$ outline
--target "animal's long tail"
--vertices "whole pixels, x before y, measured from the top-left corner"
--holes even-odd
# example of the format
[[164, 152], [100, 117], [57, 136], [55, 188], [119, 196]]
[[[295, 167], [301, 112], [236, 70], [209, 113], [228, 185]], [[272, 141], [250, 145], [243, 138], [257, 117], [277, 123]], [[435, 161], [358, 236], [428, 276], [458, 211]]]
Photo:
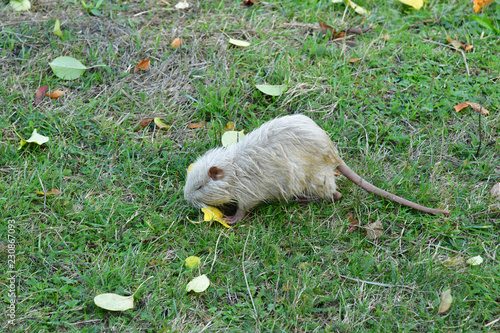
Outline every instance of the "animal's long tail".
[[390, 193], [375, 186], [363, 179], [350, 168], [345, 164], [340, 164], [337, 168], [344, 176], [356, 184], [360, 187], [368, 192], [395, 202], [409, 207], [426, 213], [435, 214], [440, 214], [449, 215], [449, 211], [436, 209], [431, 208], [420, 205], [398, 196]]

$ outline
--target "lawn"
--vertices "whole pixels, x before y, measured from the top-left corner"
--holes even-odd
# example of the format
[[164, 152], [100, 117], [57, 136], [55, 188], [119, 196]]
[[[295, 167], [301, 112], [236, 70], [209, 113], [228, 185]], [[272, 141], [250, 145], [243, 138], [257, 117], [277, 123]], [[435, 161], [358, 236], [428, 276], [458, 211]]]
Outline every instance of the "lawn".
[[[419, 11], [398, 1], [357, 1], [370, 12], [366, 19], [344, 4], [325, 0], [270, 1], [247, 7], [242, 1], [188, 1], [189, 9], [175, 9], [176, 1], [108, 1], [32, 0], [30, 11], [16, 12], [3, 0], [0, 5], [0, 197], [0, 239], [1, 332], [485, 332], [500, 331], [500, 199], [489, 192], [500, 180], [500, 48], [499, 37], [500, 3], [495, 2], [475, 13], [470, 1], [427, 1]], [[220, 146], [226, 123], [232, 122], [247, 133], [274, 117], [297, 113], [305, 114], [326, 130], [349, 166], [378, 187], [432, 208], [450, 209], [449, 217], [425, 214], [368, 194], [343, 177], [337, 178], [342, 200], [336, 203], [320, 202], [262, 203], [230, 230], [215, 222], [191, 223], [204, 219], [199, 209], [189, 206], [182, 196], [187, 167], [208, 149]], [[73, 57], [89, 68], [75, 80], [63, 80], [48, 65], [59, 56]], [[109, 311], [94, 305], [94, 297], [105, 292], [134, 297], [135, 308], [124, 311]], [[186, 285], [198, 275], [207, 275], [211, 285], [202, 293], [186, 292]], [[58, 100], [47, 97], [34, 104], [35, 90], [43, 86], [65, 92]], [[287, 85], [280, 96], [268, 96], [255, 87], [260, 84]], [[467, 101], [480, 104], [490, 115], [482, 115], [470, 107], [455, 112], [454, 106]], [[28, 139], [35, 129], [50, 141], [20, 146], [21, 139]], [[453, 300], [449, 309], [439, 314], [441, 294], [450, 288]], [[382, 223], [383, 234], [372, 237], [365, 227], [375, 222]], [[185, 268], [185, 259], [191, 255], [201, 258], [198, 268]], [[229, 44], [229, 38], [251, 42], [247, 48]], [[370, 28], [335, 39], [341, 30]], [[148, 70], [134, 70], [141, 60], [151, 59]], [[167, 127], [161, 128], [154, 122], [138, 124], [147, 118], [159, 118]], [[467, 264], [468, 259], [479, 256], [485, 261], [478, 265]], [[57, 18], [60, 22], [62, 37], [52, 33]], [[176, 37], [183, 39], [179, 47], [170, 46]], [[332, 26], [323, 33], [319, 22]]]

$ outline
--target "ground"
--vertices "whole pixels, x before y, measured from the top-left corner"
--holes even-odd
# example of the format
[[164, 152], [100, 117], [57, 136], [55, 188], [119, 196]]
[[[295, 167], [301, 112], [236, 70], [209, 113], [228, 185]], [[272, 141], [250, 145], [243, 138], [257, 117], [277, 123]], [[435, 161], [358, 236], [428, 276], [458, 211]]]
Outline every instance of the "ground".
[[[0, 324], [2, 332], [196, 332], [200, 331], [347, 332], [483, 332], [500, 330], [500, 201], [489, 192], [500, 179], [500, 88], [500, 48], [495, 28], [500, 17], [500, 5], [494, 2], [476, 14], [468, 1], [427, 1], [419, 11], [397, 1], [358, 1], [371, 12], [365, 20], [344, 4], [327, 1], [271, 1], [248, 7], [240, 1], [187, 1], [191, 7], [179, 11], [168, 1], [32, 1], [30, 12], [14, 12], [5, 0], [0, 3], [0, 78], [0, 208], [1, 306], [6, 314]], [[339, 176], [340, 203], [262, 203], [235, 227], [228, 229], [217, 223], [190, 223], [202, 219], [201, 213], [182, 199], [187, 167], [206, 150], [218, 146], [225, 124], [233, 120], [237, 130], [250, 131], [275, 116], [305, 113], [327, 131], [348, 165], [375, 185], [426, 206], [451, 210], [450, 217], [428, 215], [379, 199]], [[60, 56], [74, 57], [90, 69], [71, 82], [57, 77], [48, 64]], [[121, 312], [108, 311], [95, 306], [93, 296], [109, 292], [127, 296], [135, 293], [135, 308]], [[320, 30], [319, 21], [339, 31], [352, 28], [371, 28], [366, 32], [335, 39]], [[34, 91], [44, 85], [67, 92], [56, 101], [47, 97], [34, 106]], [[203, 273], [212, 281], [203, 293], [186, 292], [187, 283]], [[281, 96], [267, 96], [255, 88], [256, 84], [288, 85]], [[29, 139], [34, 129], [51, 140], [40, 146], [32, 142], [19, 149], [21, 138]], [[478, 103], [491, 112], [483, 116], [469, 107], [457, 113], [453, 106], [466, 101]], [[454, 299], [449, 310], [438, 315], [442, 293], [449, 288]], [[380, 221], [384, 234], [375, 238], [368, 237], [365, 226]], [[159, 117], [169, 128], [161, 129], [152, 122], [144, 128], [136, 126], [142, 119]], [[200, 256], [201, 265], [191, 270], [183, 265], [188, 256]], [[474, 48], [455, 50], [447, 40], [447, 35]], [[251, 42], [246, 48], [228, 44], [229, 38]], [[151, 59], [149, 69], [134, 71], [140, 60]], [[485, 261], [476, 267], [464, 261], [478, 255]], [[52, 33], [56, 18], [61, 22], [62, 38]], [[493, 28], [479, 24], [473, 15], [492, 22]], [[172, 40], [181, 37], [181, 47], [171, 47]], [[204, 127], [192, 129], [187, 125], [204, 121]], [[355, 219], [360, 223], [356, 231], [350, 225]], [[54, 188], [61, 194], [43, 195]]]

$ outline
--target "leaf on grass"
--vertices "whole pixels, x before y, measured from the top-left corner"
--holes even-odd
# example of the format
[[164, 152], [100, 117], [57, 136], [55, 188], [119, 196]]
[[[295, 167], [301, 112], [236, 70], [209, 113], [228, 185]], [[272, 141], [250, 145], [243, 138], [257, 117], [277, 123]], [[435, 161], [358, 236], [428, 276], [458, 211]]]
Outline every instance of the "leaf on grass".
[[466, 262], [468, 265], [475, 266], [482, 264], [484, 260], [483, 259], [481, 256], [477, 256], [469, 258]]
[[185, 259], [185, 267], [190, 269], [193, 268], [197, 267], [200, 263], [200, 258], [196, 256], [189, 256], [189, 257]]
[[34, 129], [34, 130], [30, 138], [26, 140], [22, 139], [21, 138], [20, 146], [18, 149], [18, 150], [28, 143], [32, 143], [31, 142], [41, 145], [49, 141], [49, 138], [45, 136], [41, 135], [37, 133], [37, 129]]
[[446, 259], [442, 264], [449, 267], [451, 266], [455, 266], [460, 265], [464, 263], [464, 258], [459, 256], [460, 257], [451, 257]]
[[287, 90], [287, 85], [255, 85], [255, 87], [263, 93], [268, 95], [275, 96], [280, 96], [283, 92]]
[[49, 191], [45, 192], [40, 191], [36, 193], [39, 195], [42, 196], [57, 195], [60, 195], [61, 193], [58, 189], [53, 188]]
[[152, 120], [154, 119], [152, 118], [146, 118], [142, 120], [134, 127], [134, 131], [138, 131], [142, 128], [148, 127]]
[[235, 129], [235, 123], [231, 121], [227, 123], [223, 129], [223, 131], [234, 131]]
[[12, 7], [14, 11], [26, 11], [30, 9], [31, 8], [31, 4], [29, 0], [11, 0], [10, 2], [10, 6]]
[[383, 38], [386, 42], [387, 41], [390, 39], [390, 36], [387, 32], [386, 34], [382, 36], [382, 40]]
[[458, 49], [462, 48], [466, 51], [464, 52], [469, 52], [473, 47], [473, 46], [466, 43], [464, 43], [460, 41], [451, 39], [450, 35], [447, 35], [446, 39], [456, 50], [460, 50]]
[[246, 6], [250, 6], [255, 5], [255, 6], [259, 4], [260, 3], [255, 0], [244, 0], [243, 3]]
[[134, 307], [134, 295], [128, 296], [127, 297], [112, 293], [105, 293], [103, 294], [99, 294], [94, 297], [94, 303], [98, 306], [104, 309], [112, 311], [125, 311]]
[[55, 59], [49, 64], [52, 70], [56, 76], [62, 79], [67, 80], [73, 80], [79, 78], [88, 68], [79, 61], [71, 57], [62, 56]]
[[209, 287], [210, 283], [210, 281], [206, 275], [205, 274], [195, 278], [188, 283], [186, 287], [186, 291], [188, 292], [193, 291], [197, 293], [203, 292], [204, 291]]
[[172, 42], [170, 47], [177, 48], [182, 45], [182, 38], [178, 37], [179, 38], [175, 38]]
[[247, 47], [251, 45], [251, 43], [246, 41], [239, 40], [230, 38], [229, 41], [230, 44], [237, 46], [243, 47]]
[[441, 303], [438, 312], [438, 314], [444, 313], [444, 312], [448, 311], [452, 303], [453, 299], [453, 298], [451, 295], [451, 289], [447, 289], [449, 290], [444, 291], [441, 296]]
[[401, 2], [414, 8], [418, 10], [423, 6], [423, 0], [398, 0]]
[[193, 163], [189, 165], [187, 169], [187, 173], [188, 175], [194, 165], [194, 163]]
[[350, 0], [343, 0], [352, 8], [353, 8], [355, 12], [359, 14], [365, 16], [367, 16], [371, 13], [365, 9], [357, 4]]
[[158, 129], [163, 129], [167, 130], [170, 129], [171, 126], [168, 125], [162, 122], [163, 121], [159, 118], [154, 118], [154, 123], [160, 128]]
[[337, 33], [336, 29], [335, 29], [331, 26], [330, 26], [323, 22], [319, 22], [318, 25], [319, 23], [320, 28], [325, 35], [329, 33], [327, 32], [330, 32], [331, 39], [333, 40], [345, 37], [346, 33], [345, 31], [341, 31]]
[[353, 59], [349, 59], [350, 64], [351, 63], [354, 63], [359, 61], [363, 58], [351, 58]]
[[175, 5], [175, 8], [178, 9], [184, 9], [189, 8], [190, 5], [189, 4], [187, 1], [188, 0], [184, 0], [182, 1], [181, 1]]
[[223, 215], [221, 211], [215, 207], [207, 206], [201, 209], [204, 214], [204, 221], [216, 221], [220, 223], [227, 228], [231, 227], [222, 219]]
[[376, 222], [369, 224], [365, 226], [367, 237], [371, 239], [376, 239], [383, 235], [383, 227], [381, 222], [380, 221], [376, 221]]
[[221, 139], [222, 143], [223, 146], [227, 148], [233, 144], [238, 142], [245, 136], [244, 131], [244, 130], [240, 131], [228, 131], [223, 134]]
[[141, 60], [137, 66], [135, 68], [134, 72], [138, 71], [139, 69], [143, 71], [147, 70], [149, 68], [150, 64], [150, 59], [148, 58], [144, 60]]
[[488, 110], [481, 106], [480, 104], [472, 102], [467, 101], [453, 106], [457, 113], [468, 106], [469, 106], [475, 111], [484, 115], [488, 115], [490, 114]]
[[494, 185], [490, 191], [490, 194], [493, 196], [500, 196], [500, 183], [498, 183]]
[[359, 225], [359, 220], [356, 219], [354, 215], [354, 213], [350, 212], [348, 214], [347, 212], [347, 217], [349, 220], [349, 226], [348, 231], [349, 233], [354, 231], [358, 229]]
[[473, 3], [474, 5], [473, 10], [477, 13], [484, 7], [494, 1], [492, 0], [474, 0]]
[[60, 27], [60, 23], [59, 19], [56, 19], [53, 30], [53, 33], [61, 38], [63, 38], [63, 34]]
[[66, 93], [68, 90], [66, 89], [65, 91], [57, 90], [51, 93], [45, 93], [45, 96], [49, 97], [53, 99], [57, 99]]
[[46, 92], [47, 91], [49, 87], [47, 84], [36, 89], [35, 95], [35, 99], [34, 104], [36, 106], [40, 104], [44, 97]]
[[195, 129], [198, 128], [203, 127], [205, 126], [205, 122], [203, 120], [202, 122], [194, 123], [190, 123], [186, 126], [191, 129]]

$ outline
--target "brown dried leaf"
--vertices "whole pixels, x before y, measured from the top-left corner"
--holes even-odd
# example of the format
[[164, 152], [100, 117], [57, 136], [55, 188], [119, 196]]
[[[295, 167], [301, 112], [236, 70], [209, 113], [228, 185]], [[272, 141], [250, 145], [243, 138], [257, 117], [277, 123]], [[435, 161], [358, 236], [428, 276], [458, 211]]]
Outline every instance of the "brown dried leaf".
[[467, 102], [463, 102], [463, 103], [458, 104], [452, 107], [457, 111], [455, 112], [458, 112], [467, 107], [468, 107], [468, 106]]
[[53, 99], [57, 99], [66, 93], [68, 90], [66, 89], [65, 91], [57, 90], [49, 94], [46, 91], [45, 96], [49, 97]]
[[494, 1], [492, 0], [474, 0], [473, 3], [474, 5], [473, 10], [477, 13], [478, 13], [480, 9], [481, 9], [492, 2]]
[[464, 48], [465, 52], [469, 52], [474, 46], [472, 45], [468, 45], [470, 44], [465, 43]]
[[182, 38], [178, 37], [179, 38], [176, 38], [172, 41], [171, 46], [174, 48], [176, 48], [182, 45]]
[[202, 122], [196, 123], [192, 123], [188, 124], [188, 128], [193, 129], [203, 127], [205, 126], [205, 122], [203, 120]]
[[36, 106], [40, 104], [43, 99], [44, 96], [49, 87], [47, 84], [36, 89], [35, 95], [35, 99], [34, 104]]
[[148, 58], [144, 60], [141, 60], [137, 66], [135, 68], [135, 72], [139, 70], [139, 69], [144, 71], [148, 69], [150, 65], [150, 59]]
[[472, 102], [466, 102], [469, 106], [477, 112], [484, 115], [488, 115], [490, 114], [488, 110], [481, 106], [480, 104]]
[[260, 3], [255, 0], [244, 0], [243, 3], [246, 6], [250, 6], [255, 5], [255, 6], [259, 4]]
[[134, 127], [134, 131], [138, 131], [142, 128], [144, 128], [148, 126], [153, 120], [153, 118], [146, 118], [142, 120], [135, 126]]
[[376, 222], [366, 225], [365, 227], [367, 235], [368, 238], [372, 239], [376, 239], [383, 235], [383, 227], [381, 222], [380, 221], [376, 221]]
[[349, 233], [354, 231], [358, 229], [359, 225], [359, 221], [355, 218], [354, 213], [350, 212], [348, 214], [347, 212], [347, 217], [349, 220], [349, 226], [348, 231]]
[[332, 27], [323, 22], [319, 22], [319, 25], [323, 33], [326, 34], [329, 32], [327, 31], [331, 31], [332, 36], [336, 34], [336, 30]]
[[390, 36], [387, 32], [386, 34], [382, 36], [382, 40], [383, 38], [386, 42], [387, 41], [390, 39]]
[[351, 58], [353, 59], [349, 59], [350, 64], [351, 63], [354, 63], [359, 61], [363, 58]]
[[463, 43], [457, 40], [455, 40], [451, 39], [450, 35], [448, 35], [447, 34], [446, 39], [448, 42], [449, 43], [456, 49], [460, 49], [463, 45]]

